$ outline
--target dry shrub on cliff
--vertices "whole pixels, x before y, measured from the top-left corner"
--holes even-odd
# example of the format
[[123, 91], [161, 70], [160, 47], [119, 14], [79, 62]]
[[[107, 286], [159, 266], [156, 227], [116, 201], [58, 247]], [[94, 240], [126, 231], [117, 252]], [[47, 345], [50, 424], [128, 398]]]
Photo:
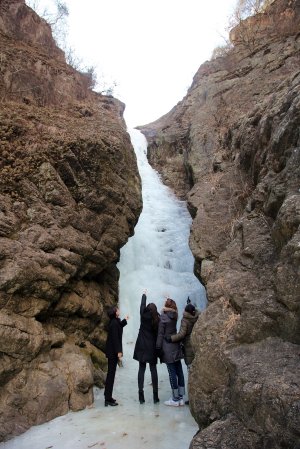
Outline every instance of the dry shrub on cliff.
[[231, 194], [229, 205], [233, 213], [239, 214], [245, 207], [248, 200], [253, 192], [254, 186], [250, 178], [247, 178], [241, 174], [241, 172], [236, 171], [235, 175], [236, 177], [235, 184], [230, 186]]
[[236, 21], [233, 25], [240, 23], [240, 21], [245, 19], [251, 16], [264, 12], [274, 1], [275, 0], [238, 0], [232, 19]]
[[223, 326], [222, 331], [219, 335], [221, 342], [220, 348], [222, 348], [228, 341], [232, 335], [232, 332], [235, 327], [239, 321], [240, 319], [240, 314], [234, 311], [230, 304], [229, 300], [224, 297], [220, 297], [220, 302], [222, 306], [222, 312], [226, 317], [225, 321], [223, 322]]
[[229, 233], [230, 240], [234, 239], [236, 232], [240, 227], [242, 222], [242, 217], [244, 213], [245, 207], [250, 198], [253, 191], [254, 187], [250, 180], [243, 177], [240, 172], [236, 172], [236, 178], [238, 182], [230, 186], [231, 193], [230, 198], [228, 204], [229, 211], [232, 219], [228, 224], [226, 229], [226, 233]]
[[285, 5], [274, 0], [239, 0], [229, 23], [230, 39], [235, 45], [239, 45], [247, 49], [252, 52], [262, 44], [262, 39], [267, 36], [270, 37], [276, 37], [279, 35], [287, 36], [298, 33], [299, 27], [297, 21], [293, 21], [296, 6], [296, 2], [292, 0]]
[[[235, 43], [243, 46], [251, 51], [255, 48], [259, 40], [258, 34], [262, 27], [263, 17], [261, 14], [266, 12], [267, 9], [275, 0], [238, 0], [234, 11], [229, 20], [229, 23], [226, 30], [230, 33], [231, 30], [234, 30], [232, 39], [224, 38], [226, 44], [218, 46], [213, 50], [211, 58], [213, 60], [219, 57], [224, 57], [231, 53], [233, 46], [232, 40]], [[256, 16], [255, 20], [249, 20], [252, 16]]]
[[[114, 91], [117, 86], [116, 81], [109, 81], [105, 75], [98, 72], [96, 66], [92, 65], [88, 65], [77, 55], [75, 50], [66, 43], [68, 31], [67, 19], [69, 12], [65, 3], [61, 0], [53, 0], [49, 1], [47, 8], [42, 8], [40, 0], [25, 0], [27, 5], [32, 9], [50, 25], [54, 39], [58, 47], [64, 51], [66, 62], [74, 69], [81, 73], [83, 82], [83, 88], [86, 90], [93, 90], [97, 87], [97, 92], [106, 95], [113, 95]], [[39, 104], [43, 105], [48, 102], [42, 100]], [[43, 84], [41, 91], [45, 92], [46, 88]], [[0, 63], [1, 61], [1, 54], [0, 56]]]
[[219, 171], [215, 172], [212, 172], [208, 174], [205, 178], [205, 182], [206, 182], [211, 186], [211, 190], [210, 191], [213, 196], [215, 194], [217, 189], [220, 187], [221, 179], [223, 175], [223, 173]]
[[266, 3], [270, 3], [270, 1], [258, 0], [239, 0], [229, 22], [229, 29], [232, 30], [230, 34], [230, 38], [235, 44], [240, 45], [249, 50], [253, 51], [259, 41], [259, 33], [262, 27], [263, 21], [263, 17], [262, 13]]
[[86, 89], [94, 89], [97, 83], [97, 77], [96, 70], [94, 66], [90, 66], [92, 67], [88, 67], [85, 71], [81, 71], [82, 76], [83, 75], [85, 83], [86, 83], [85, 85]]
[[213, 60], [217, 58], [227, 56], [230, 52], [232, 50], [233, 46], [230, 42], [227, 42], [223, 45], [222, 45], [215, 47], [213, 51], [211, 56], [211, 60]]
[[50, 8], [42, 8], [41, 4], [39, 0], [26, 0], [26, 4], [30, 7], [51, 26], [53, 36], [56, 42], [59, 47], [63, 47], [66, 40], [67, 30], [67, 24], [66, 20], [69, 15], [69, 11], [67, 5], [63, 1], [59, 0], [53, 0], [53, 5], [49, 4]]
[[[228, 217], [232, 217], [227, 221], [225, 221], [223, 227], [219, 230], [232, 241], [234, 239], [236, 232], [240, 227], [245, 208], [251, 197], [254, 187], [250, 179], [246, 178], [241, 172], [235, 170], [231, 182], [226, 181], [226, 188], [229, 193], [227, 203]], [[222, 171], [216, 171], [207, 175], [206, 180], [211, 187], [210, 194], [215, 195], [220, 188], [224, 187], [224, 180], [222, 181], [224, 174]]]

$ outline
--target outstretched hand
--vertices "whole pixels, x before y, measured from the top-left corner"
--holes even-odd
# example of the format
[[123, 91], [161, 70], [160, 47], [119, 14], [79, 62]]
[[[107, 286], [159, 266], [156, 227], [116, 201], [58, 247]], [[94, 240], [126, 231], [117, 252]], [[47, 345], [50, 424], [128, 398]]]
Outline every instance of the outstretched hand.
[[129, 319], [129, 315], [126, 315], [125, 318], [127, 322]]

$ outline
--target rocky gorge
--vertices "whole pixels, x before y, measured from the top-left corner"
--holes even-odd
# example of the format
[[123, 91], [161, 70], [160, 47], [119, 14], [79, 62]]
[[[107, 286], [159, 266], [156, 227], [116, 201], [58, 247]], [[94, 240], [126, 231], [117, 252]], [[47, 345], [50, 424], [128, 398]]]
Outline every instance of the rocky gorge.
[[206, 287], [209, 304], [198, 320], [193, 332], [193, 340], [196, 356], [190, 371], [189, 385], [191, 411], [199, 426], [199, 431], [192, 440], [190, 449], [227, 448], [246, 449], [278, 448], [294, 449], [300, 445], [300, 228], [300, 0], [274, 0], [266, 11], [239, 23], [230, 33], [231, 47], [224, 55], [201, 65], [186, 96], [168, 113], [153, 123], [137, 127], [147, 136], [149, 161], [160, 173], [164, 182], [174, 189], [178, 196], [187, 200], [193, 221], [189, 243], [196, 260], [195, 271]]
[[[300, 443], [300, 315], [299, 311], [300, 237], [300, 0], [274, 0], [266, 11], [239, 23], [230, 35], [232, 45], [224, 55], [201, 65], [186, 96], [170, 112], [153, 123], [139, 127], [148, 139], [148, 159], [165, 181], [188, 205], [193, 221], [189, 243], [196, 260], [195, 273], [206, 287], [209, 304], [199, 319], [193, 333], [193, 342], [196, 354], [189, 376], [190, 407], [200, 429], [190, 444], [190, 449], [297, 449]], [[53, 40], [49, 25], [26, 6], [24, 0], [0, 0], [0, 323], [0, 441], [21, 433], [33, 425], [41, 423], [72, 410], [79, 410], [93, 403], [93, 385], [102, 386], [107, 368], [103, 350], [106, 333], [105, 310], [118, 300], [118, 268], [119, 250], [133, 232], [141, 210], [141, 184], [133, 151], [123, 118], [124, 105], [114, 98], [92, 92], [90, 75], [76, 71], [66, 63], [64, 55]]]
[[91, 89], [91, 80], [88, 73], [79, 73], [67, 64], [63, 53], [56, 45], [52, 37], [50, 26], [25, 4], [25, 0], [0, 0], [0, 95], [1, 99], [0, 122], [0, 336], [0, 441], [21, 433], [33, 425], [41, 423], [72, 410], [80, 410], [93, 402], [93, 385], [103, 386], [106, 364], [103, 348], [106, 336], [106, 309], [118, 301], [118, 262], [120, 249], [132, 234], [142, 208], [141, 185], [134, 153], [123, 117], [124, 104], [112, 97], [95, 93]]

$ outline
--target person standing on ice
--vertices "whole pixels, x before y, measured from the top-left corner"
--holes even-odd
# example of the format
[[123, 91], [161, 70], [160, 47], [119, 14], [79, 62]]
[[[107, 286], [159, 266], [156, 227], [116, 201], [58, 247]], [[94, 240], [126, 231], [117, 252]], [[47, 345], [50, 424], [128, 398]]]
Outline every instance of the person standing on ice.
[[193, 348], [191, 342], [191, 334], [194, 326], [197, 320], [199, 315], [194, 305], [190, 303], [186, 305], [181, 322], [180, 328], [179, 332], [166, 338], [167, 342], [182, 342], [184, 349], [184, 361], [187, 366], [188, 370], [195, 356]]
[[138, 381], [138, 395], [140, 404], [145, 403], [144, 392], [144, 379], [147, 362], [149, 364], [151, 375], [153, 391], [153, 397], [154, 403], [159, 403], [158, 392], [158, 385], [157, 364], [156, 343], [159, 320], [159, 316], [156, 305], [153, 303], [149, 303], [146, 307], [146, 291], [142, 294], [140, 309], [140, 327], [134, 351], [133, 358], [139, 362]]
[[123, 327], [127, 325], [127, 321], [129, 317], [127, 316], [121, 321], [119, 317], [120, 313], [119, 308], [115, 306], [108, 309], [109, 324], [107, 337], [105, 349], [105, 354], [108, 360], [108, 370], [105, 385], [104, 395], [105, 399], [105, 406], [117, 406], [118, 404], [116, 400], [112, 396], [114, 383], [117, 364], [121, 359], [123, 355], [122, 343]]
[[[180, 329], [178, 333], [169, 337], [166, 337], [167, 342], [180, 342], [183, 344], [184, 352], [184, 360], [188, 370], [189, 370], [191, 364], [195, 356], [191, 341], [191, 335], [193, 328], [195, 324], [198, 319], [199, 314], [194, 305], [188, 302], [185, 308], [181, 322]], [[189, 405], [189, 401], [186, 401], [185, 404]]]
[[184, 357], [179, 343], [170, 341], [170, 336], [177, 334], [176, 323], [177, 325], [178, 314], [176, 302], [172, 299], [168, 298], [166, 301], [161, 313], [156, 347], [160, 354], [161, 361], [167, 365], [172, 393], [172, 398], [164, 402], [165, 405], [170, 406], [179, 406], [184, 405], [183, 395], [185, 394], [185, 385], [183, 371], [181, 363], [181, 359]]

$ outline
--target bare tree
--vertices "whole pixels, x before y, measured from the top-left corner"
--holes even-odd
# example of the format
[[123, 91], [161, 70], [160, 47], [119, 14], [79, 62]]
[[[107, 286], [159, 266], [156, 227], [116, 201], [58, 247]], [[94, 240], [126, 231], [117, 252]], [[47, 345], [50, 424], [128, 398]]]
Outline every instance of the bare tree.
[[62, 48], [64, 47], [66, 41], [67, 29], [67, 18], [69, 15], [69, 11], [67, 5], [63, 1], [59, 0], [53, 0], [51, 8], [42, 8], [40, 0], [26, 0], [26, 4], [30, 7], [41, 17], [45, 19], [52, 29], [53, 36], [58, 46]]
[[[230, 19], [228, 28], [231, 30], [231, 37], [235, 43], [239, 44], [252, 51], [257, 45], [259, 41], [259, 34], [262, 29], [264, 16], [267, 8], [272, 4], [274, 0], [238, 0], [238, 1], [233, 14]], [[256, 15], [255, 19], [251, 18]]]
[[237, 20], [237, 24], [241, 20], [243, 20], [249, 17], [265, 11], [265, 9], [275, 0], [238, 0], [233, 16], [234, 17], [232, 18]]
[[70, 65], [75, 69], [82, 72], [85, 70], [85, 66], [84, 66], [82, 58], [79, 57], [73, 47], [65, 47], [64, 50], [65, 54], [66, 62]]
[[44, 18], [51, 27], [52, 28], [53, 36], [58, 46], [65, 52], [66, 62], [83, 75], [87, 89], [95, 90], [95, 87], [100, 94], [112, 95], [117, 85], [116, 81], [108, 82], [107, 77], [102, 74], [100, 76], [100, 82], [98, 79], [96, 66], [90, 65], [86, 65], [81, 58], [77, 55], [75, 49], [67, 45], [67, 31], [68, 33], [67, 19], [69, 15], [69, 11], [65, 3], [61, 0], [52, 0], [52, 5], [47, 8], [42, 8], [42, 0], [26, 0], [26, 4], [34, 10], [40, 17]]
[[80, 70], [81, 73], [84, 77], [86, 81], [86, 87], [89, 89], [93, 90], [95, 87], [97, 83], [97, 77], [96, 70], [94, 66], [89, 66], [91, 67], [87, 67], [83, 70], [82, 71]]

